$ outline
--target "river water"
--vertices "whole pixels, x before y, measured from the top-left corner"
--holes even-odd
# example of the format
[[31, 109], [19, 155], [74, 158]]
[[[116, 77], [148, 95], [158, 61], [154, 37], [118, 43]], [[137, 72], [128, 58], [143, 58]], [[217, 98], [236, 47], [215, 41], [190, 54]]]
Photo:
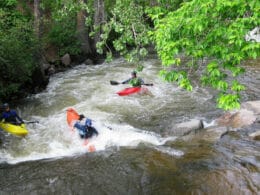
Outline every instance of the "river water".
[[[196, 138], [186, 141], [172, 133], [171, 125], [193, 119], [201, 119], [208, 124], [223, 112], [215, 108], [215, 95], [212, 91], [195, 86], [193, 92], [187, 92], [173, 84], [166, 83], [158, 77], [158, 71], [162, 68], [158, 60], [150, 59], [143, 63], [145, 68], [139, 76], [143, 78], [146, 83], [154, 83], [152, 87], [147, 86], [151, 94], [136, 95], [120, 97], [115, 93], [128, 85], [110, 85], [109, 80], [123, 81], [128, 78], [134, 66], [119, 59], [109, 64], [104, 64], [92, 66], [80, 65], [70, 70], [52, 76], [46, 90], [41, 93], [28, 97], [17, 104], [16, 108], [24, 119], [31, 121], [38, 120], [38, 124], [27, 125], [29, 133], [24, 139], [1, 132], [0, 165], [0, 194], [259, 194], [260, 182], [260, 151], [259, 142], [249, 139], [246, 132], [258, 129], [259, 125], [228, 134], [214, 142]], [[93, 124], [99, 132], [99, 136], [92, 139], [86, 145], [79, 137], [77, 132], [71, 131], [66, 122], [66, 110], [71, 107], [93, 120]], [[243, 95], [243, 100], [259, 100], [259, 70], [249, 68], [249, 72], [240, 80], [250, 86]], [[96, 152], [88, 152], [90, 145], [95, 145]]]

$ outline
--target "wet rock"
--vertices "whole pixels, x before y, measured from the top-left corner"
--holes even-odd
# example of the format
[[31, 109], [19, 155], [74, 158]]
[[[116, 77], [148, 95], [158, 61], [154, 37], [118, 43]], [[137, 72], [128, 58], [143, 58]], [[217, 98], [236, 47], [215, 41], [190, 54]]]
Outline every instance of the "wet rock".
[[[230, 135], [230, 133], [236, 131], [241, 128], [245, 128], [259, 123], [255, 122], [260, 122], [260, 101], [249, 101], [241, 104], [241, 109], [231, 112], [227, 112], [217, 119], [208, 127], [206, 127], [203, 131], [197, 132], [195, 131], [204, 127], [200, 125], [201, 121], [197, 120], [192, 120], [188, 122], [182, 123], [175, 126], [172, 131], [177, 135], [186, 135], [184, 139], [197, 139], [211, 141], [215, 141], [228, 134]], [[258, 131], [248, 135], [255, 140], [260, 140], [260, 132]]]
[[259, 131], [249, 134], [250, 137], [255, 140], [260, 141], [260, 131]]
[[191, 133], [182, 137], [183, 140], [188, 141], [199, 141], [203, 140], [209, 142], [214, 142], [218, 140], [228, 132], [228, 128], [223, 126], [212, 126], [195, 133]]
[[180, 123], [174, 126], [171, 131], [175, 136], [181, 136], [186, 135], [192, 132], [192, 131], [196, 131], [203, 128], [203, 122], [200, 120], [196, 119], [192, 119], [192, 120], [186, 122]]
[[47, 45], [45, 51], [45, 57], [47, 62], [55, 63], [53, 62], [58, 61], [59, 61], [58, 48], [54, 47], [56, 46], [51, 45]]
[[62, 57], [61, 56], [61, 61], [63, 65], [68, 66], [71, 64], [71, 59], [69, 54], [68, 53], [66, 54]]
[[229, 131], [227, 127], [213, 126], [215, 127], [210, 127], [207, 129], [205, 129], [204, 133], [200, 135], [200, 138], [207, 141], [213, 141], [211, 142], [218, 140], [225, 135]]
[[49, 76], [55, 73], [56, 71], [56, 70], [54, 65], [51, 65], [47, 70], [47, 75], [49, 75]]
[[254, 122], [260, 122], [260, 101], [250, 101], [243, 103], [241, 106], [242, 108], [247, 109], [253, 112], [256, 117], [256, 121]]
[[226, 126], [234, 128], [238, 128], [250, 125], [256, 120], [256, 118], [253, 112], [245, 109], [242, 109], [237, 112], [231, 113], [229, 112], [225, 114], [216, 120], [217, 124], [221, 126]]
[[235, 128], [239, 128], [248, 126], [259, 120], [260, 110], [260, 101], [248, 101], [250, 102], [246, 102], [241, 105], [241, 109], [236, 111], [230, 112], [228, 112], [221, 116], [220, 118], [216, 119], [216, 123], [220, 126], [225, 126]]
[[93, 65], [94, 64], [92, 60], [90, 59], [86, 59], [83, 63], [86, 65]]
[[48, 63], [43, 63], [41, 66], [44, 71], [48, 69], [51, 65]]
[[249, 102], [242, 103], [241, 107], [246, 108], [244, 109], [252, 110], [255, 114], [259, 115], [260, 113], [260, 101], [247, 101]]

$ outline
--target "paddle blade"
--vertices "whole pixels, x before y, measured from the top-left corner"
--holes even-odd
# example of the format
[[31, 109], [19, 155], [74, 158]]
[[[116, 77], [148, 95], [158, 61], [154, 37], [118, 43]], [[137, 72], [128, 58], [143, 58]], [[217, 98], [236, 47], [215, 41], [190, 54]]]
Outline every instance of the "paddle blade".
[[112, 81], [111, 79], [110, 84], [112, 85], [116, 85], [120, 84], [120, 83], [116, 81]]
[[23, 121], [27, 124], [39, 123], [39, 121]]
[[151, 84], [144, 84], [142, 85], [149, 86], [153, 86], [152, 82]]
[[29, 124], [38, 123], [40, 122], [38, 120], [32, 121], [23, 120], [25, 124]]

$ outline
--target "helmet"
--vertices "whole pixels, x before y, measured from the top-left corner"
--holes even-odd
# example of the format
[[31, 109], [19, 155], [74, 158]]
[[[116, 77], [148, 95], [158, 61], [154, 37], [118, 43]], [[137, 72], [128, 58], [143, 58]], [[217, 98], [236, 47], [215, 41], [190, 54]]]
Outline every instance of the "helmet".
[[131, 72], [132, 75], [136, 75], [137, 73], [135, 70]]
[[3, 106], [4, 109], [9, 108], [9, 104], [8, 103], [4, 103]]
[[79, 120], [81, 120], [86, 117], [82, 114], [79, 115]]

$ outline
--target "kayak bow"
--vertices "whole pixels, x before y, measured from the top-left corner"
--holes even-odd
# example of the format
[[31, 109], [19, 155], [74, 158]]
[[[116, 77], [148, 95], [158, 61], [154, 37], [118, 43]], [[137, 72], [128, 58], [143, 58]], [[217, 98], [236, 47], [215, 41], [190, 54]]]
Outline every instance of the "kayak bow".
[[68, 110], [67, 108], [67, 122], [70, 127], [73, 128], [73, 122], [79, 119], [79, 115], [73, 108], [69, 108]]
[[124, 96], [140, 92], [141, 91], [141, 87], [129, 87], [131, 88], [126, 88], [116, 93], [120, 96]]
[[2, 122], [0, 122], [0, 128], [6, 131], [7, 132], [17, 136], [24, 136], [28, 134], [28, 130], [26, 128], [24, 124], [20, 125], [16, 125], [8, 123]]

